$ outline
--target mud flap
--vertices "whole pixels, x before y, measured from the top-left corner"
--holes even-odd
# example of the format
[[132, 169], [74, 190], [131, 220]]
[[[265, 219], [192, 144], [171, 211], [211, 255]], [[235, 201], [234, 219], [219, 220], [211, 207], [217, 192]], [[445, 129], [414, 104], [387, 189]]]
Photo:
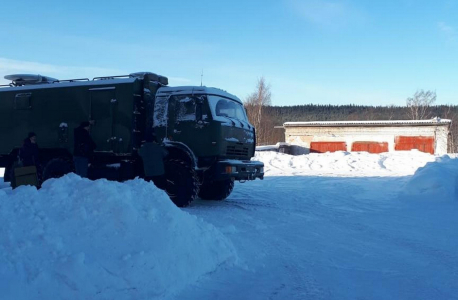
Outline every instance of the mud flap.
[[138, 152], [143, 161], [143, 165], [144, 169], [145, 177], [159, 176], [165, 174], [163, 159], [166, 153], [164, 148], [160, 145], [151, 141], [150, 143], [146, 143], [142, 145]]

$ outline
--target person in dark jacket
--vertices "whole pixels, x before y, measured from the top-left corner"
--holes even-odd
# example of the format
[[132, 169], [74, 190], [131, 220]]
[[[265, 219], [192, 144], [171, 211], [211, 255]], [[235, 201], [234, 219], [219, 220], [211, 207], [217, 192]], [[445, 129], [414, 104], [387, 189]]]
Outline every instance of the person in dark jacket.
[[74, 157], [75, 171], [79, 176], [83, 177], [87, 177], [89, 161], [93, 153], [96, 148], [96, 145], [92, 139], [89, 132], [90, 128], [90, 122], [84, 120], [74, 131]]
[[27, 137], [24, 141], [22, 146], [19, 151], [19, 157], [21, 161], [23, 166], [35, 166], [38, 168], [40, 164], [39, 157], [39, 150], [38, 146], [36, 142], [36, 135], [34, 132], [30, 132]]

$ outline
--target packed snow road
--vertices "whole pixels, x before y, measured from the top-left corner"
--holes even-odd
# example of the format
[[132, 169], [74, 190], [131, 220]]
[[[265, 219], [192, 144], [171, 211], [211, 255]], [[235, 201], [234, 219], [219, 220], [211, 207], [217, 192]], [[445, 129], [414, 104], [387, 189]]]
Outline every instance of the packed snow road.
[[71, 175], [50, 182], [38, 192], [33, 187], [22, 187], [13, 191], [4, 184], [0, 189], [0, 289], [6, 299], [48, 299], [54, 295], [58, 298], [81, 299], [426, 299], [457, 299], [458, 281], [458, 206], [456, 184], [458, 177], [458, 160], [447, 156], [439, 158], [418, 151], [385, 154], [349, 153], [344, 152], [308, 155], [297, 157], [270, 152], [258, 153], [256, 159], [265, 162], [266, 179], [238, 185], [226, 202], [196, 200], [192, 206], [181, 210], [172, 205], [164, 193], [148, 183], [136, 180], [121, 184], [101, 180], [93, 182]]
[[[362, 157], [339, 153], [315, 158], [311, 166], [321, 160], [320, 176], [276, 176], [238, 186], [229, 199], [224, 202], [211, 202], [199, 201], [187, 211], [213, 224], [232, 240], [239, 256], [239, 267], [218, 270], [183, 291], [176, 299], [458, 299], [458, 241], [456, 237], [458, 209], [458, 202], [446, 198], [446, 191], [439, 190], [440, 198], [426, 199], [438, 194], [416, 195], [414, 200], [402, 195], [406, 186], [413, 180], [411, 176], [391, 176], [395, 174], [407, 174], [435, 158], [421, 153], [413, 153], [414, 157], [366, 155]], [[296, 158], [279, 154], [263, 154], [260, 158], [266, 163], [267, 171], [291, 175], [292, 168], [301, 175], [311, 172], [301, 161], [306, 157]], [[343, 177], [335, 174], [342, 171], [347, 159], [354, 161], [349, 166], [358, 177]], [[434, 182], [434, 176], [448, 176], [442, 172], [435, 172], [433, 167], [430, 180]], [[382, 163], [391, 160], [391, 169]], [[302, 165], [302, 171], [295, 168], [297, 164]], [[351, 168], [359, 164], [365, 168]], [[380, 166], [372, 168], [371, 163]]]

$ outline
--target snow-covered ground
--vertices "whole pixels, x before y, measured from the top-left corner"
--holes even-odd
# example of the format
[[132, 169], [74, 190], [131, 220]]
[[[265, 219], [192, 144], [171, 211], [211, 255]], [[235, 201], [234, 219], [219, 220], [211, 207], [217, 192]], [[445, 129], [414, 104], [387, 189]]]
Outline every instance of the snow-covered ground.
[[221, 265], [231, 265], [238, 259], [231, 241], [212, 225], [177, 208], [168, 198], [166, 194], [153, 185], [142, 180], [135, 180], [124, 183], [109, 182], [105, 180], [92, 181], [70, 174], [60, 179], [46, 181], [40, 191], [32, 187], [21, 187], [12, 192], [9, 188], [0, 189], [0, 300], [47, 299], [160, 299], [172, 296], [204, 274], [211, 272]]
[[427, 162], [431, 162], [435, 160], [435, 156], [414, 150], [412, 151], [407, 151], [376, 154], [372, 154], [365, 152], [344, 152], [340, 151], [335, 153], [313, 153], [306, 155], [294, 156], [271, 152], [257, 152], [254, 159], [263, 161], [266, 166], [266, 175], [271, 176], [323, 176], [338, 177], [342, 176], [346, 177], [389, 176], [402, 176], [411, 175], [420, 167], [424, 166]]
[[438, 157], [416, 151], [378, 154], [344, 152], [293, 156], [272, 152], [259, 152], [255, 158], [265, 163], [266, 179], [237, 185], [231, 197], [222, 202], [197, 200], [191, 207], [181, 210], [174, 207], [162, 192], [138, 179], [123, 184], [104, 181], [89, 182], [72, 175], [48, 183], [39, 191], [26, 187], [11, 191], [6, 185], [0, 192], [0, 291], [4, 291], [2, 299], [44, 299], [66, 297], [73, 299], [154, 299], [161, 298], [184, 299], [458, 299], [458, 202], [457, 198], [458, 160], [450, 156]]

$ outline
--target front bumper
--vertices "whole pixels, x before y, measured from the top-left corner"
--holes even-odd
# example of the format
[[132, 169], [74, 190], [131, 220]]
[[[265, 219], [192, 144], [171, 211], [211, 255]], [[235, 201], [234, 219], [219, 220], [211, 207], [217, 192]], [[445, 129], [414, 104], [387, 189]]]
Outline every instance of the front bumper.
[[232, 178], [235, 180], [254, 180], [258, 178], [263, 180], [264, 174], [264, 164], [258, 161], [232, 160], [224, 160], [216, 163], [215, 170], [214, 179], [217, 180]]

